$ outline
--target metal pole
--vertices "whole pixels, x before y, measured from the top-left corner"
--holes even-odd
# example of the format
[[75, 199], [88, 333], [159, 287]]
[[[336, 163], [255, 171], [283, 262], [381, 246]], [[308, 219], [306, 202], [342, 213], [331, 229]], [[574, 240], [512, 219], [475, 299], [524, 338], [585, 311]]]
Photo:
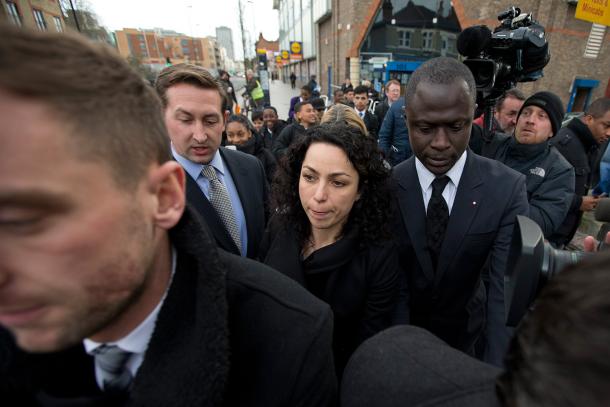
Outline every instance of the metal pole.
[[243, 14], [243, 10], [242, 1], [240, 0], [238, 1], [239, 9], [239, 21], [241, 34], [243, 53], [244, 64], [244, 68], [246, 71], [249, 67], [247, 63], [246, 64], [247, 59], [246, 54], [246, 42], [244, 29]]
[[74, 5], [72, 0], [69, 0], [75, 23], [76, 27], [79, 32], [81, 32], [80, 26], [79, 24], [77, 15], [75, 11]]

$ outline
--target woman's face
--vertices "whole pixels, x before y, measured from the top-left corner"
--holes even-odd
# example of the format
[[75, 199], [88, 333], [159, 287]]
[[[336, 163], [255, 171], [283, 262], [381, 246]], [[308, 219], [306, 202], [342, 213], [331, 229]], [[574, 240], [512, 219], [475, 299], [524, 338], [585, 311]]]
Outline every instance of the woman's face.
[[309, 220], [313, 230], [325, 230], [339, 236], [354, 204], [361, 197], [358, 190], [359, 182], [359, 175], [343, 150], [335, 145], [320, 142], [312, 143], [307, 151], [301, 169], [299, 184], [299, 194], [302, 206]]
[[227, 139], [230, 144], [237, 145], [241, 145], [247, 142], [251, 138], [252, 134], [242, 123], [236, 122], [230, 122], [226, 128]]

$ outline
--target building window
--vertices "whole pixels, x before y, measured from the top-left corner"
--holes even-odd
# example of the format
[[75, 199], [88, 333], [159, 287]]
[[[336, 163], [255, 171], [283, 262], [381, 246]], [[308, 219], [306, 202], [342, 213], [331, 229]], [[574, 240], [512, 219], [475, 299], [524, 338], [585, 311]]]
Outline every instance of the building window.
[[410, 47], [410, 31], [404, 30], [399, 29], [398, 31], [397, 29], [398, 35], [398, 46], [401, 47]]
[[6, 8], [9, 16], [15, 25], [20, 26], [22, 25], [21, 17], [19, 13], [18, 9], [15, 3], [11, 1], [6, 1]]
[[424, 31], [426, 32], [422, 32], [422, 48], [425, 49], [432, 49], [432, 45], [433, 33], [432, 31]]
[[60, 18], [56, 16], [54, 16], [53, 19], [54, 19], [55, 27], [57, 32], [63, 32], [63, 28], [62, 23]]
[[45, 31], [47, 30], [47, 25], [43, 15], [42, 11], [35, 9], [33, 9], [33, 13], [36, 23], [37, 26], [40, 30]]

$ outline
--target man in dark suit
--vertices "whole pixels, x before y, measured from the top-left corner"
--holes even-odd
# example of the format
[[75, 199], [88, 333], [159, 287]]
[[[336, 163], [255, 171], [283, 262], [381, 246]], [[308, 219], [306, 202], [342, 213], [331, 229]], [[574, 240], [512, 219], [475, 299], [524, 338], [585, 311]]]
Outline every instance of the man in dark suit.
[[363, 85], [359, 85], [354, 90], [354, 108], [359, 116], [364, 122], [368, 132], [370, 136], [377, 140], [378, 137], [377, 134], [378, 123], [376, 117], [368, 111], [369, 99], [368, 94], [369, 88]]
[[528, 207], [524, 177], [500, 163], [478, 156], [467, 149], [475, 106], [476, 88], [471, 72], [462, 63], [450, 58], [435, 58], [422, 65], [413, 75], [408, 84], [406, 93], [407, 121], [414, 156], [396, 167], [393, 174], [400, 211], [397, 228], [408, 289], [408, 305], [403, 306], [401, 319], [429, 330], [452, 346], [472, 355], [475, 342], [485, 327], [485, 290], [481, 280], [481, 270], [489, 258], [491, 285], [487, 310], [488, 334], [491, 347], [502, 346], [509, 339], [504, 327], [503, 276], [514, 222], [517, 215], [528, 215]]
[[13, 62], [0, 65], [0, 305], [0, 397], [2, 405], [31, 406], [223, 406], [327, 406], [332, 404], [337, 388], [332, 359], [332, 316], [328, 307], [293, 282], [261, 264], [218, 249], [202, 225], [199, 215], [185, 204], [185, 171], [172, 157], [158, 97], [113, 49], [90, 43], [75, 35], [32, 32], [0, 24], [0, 60]]
[[[267, 184], [263, 166], [256, 157], [219, 146], [227, 115], [221, 111], [222, 98], [221, 87], [204, 68], [186, 64], [179, 64], [165, 68], [159, 75], [156, 82], [156, 89], [163, 103], [165, 122], [170, 136], [173, 156], [187, 172], [187, 200], [202, 216], [220, 247], [232, 253], [256, 259], [259, 244], [266, 225], [266, 214]], [[219, 207], [217, 199], [225, 197]]]

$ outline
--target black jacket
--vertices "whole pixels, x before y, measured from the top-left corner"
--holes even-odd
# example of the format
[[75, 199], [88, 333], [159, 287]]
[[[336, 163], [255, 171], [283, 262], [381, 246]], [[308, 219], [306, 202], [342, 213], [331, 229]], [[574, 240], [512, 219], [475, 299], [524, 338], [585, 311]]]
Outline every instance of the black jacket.
[[[370, 136], [376, 140], [378, 140], [378, 132], [377, 130], [379, 126], [378, 125], [377, 118], [367, 110], [366, 108], [365, 113], [363, 120]], [[359, 114], [358, 110], [356, 113]]]
[[579, 209], [582, 203], [582, 197], [588, 194], [588, 190], [593, 186], [591, 182], [591, 177], [598, 151], [598, 145], [588, 127], [580, 119], [575, 118], [559, 131], [557, 135], [552, 139], [551, 143], [565, 158], [574, 168], [575, 176], [574, 192], [571, 197], [569, 211], [564, 221], [552, 237], [552, 240], [562, 245], [568, 244], [573, 237], [580, 223], [583, 212]]
[[255, 133], [247, 142], [242, 145], [236, 146], [237, 150], [257, 157], [263, 165], [268, 183], [271, 184], [277, 164], [275, 158], [271, 152], [266, 148], [264, 146], [263, 138], [259, 134]]
[[[501, 362], [510, 337], [505, 329], [504, 277], [514, 222], [517, 215], [529, 215], [524, 176], [494, 160], [486, 159], [467, 150], [467, 159], [457, 189], [436, 271], [433, 267], [426, 243], [426, 211], [413, 156], [394, 168], [392, 176], [396, 184], [396, 196], [400, 216], [396, 217], [395, 237], [399, 245], [399, 255], [407, 282], [403, 290], [397, 321], [416, 325], [428, 330], [453, 347], [472, 354], [474, 350], [473, 346], [486, 324], [489, 335], [487, 352], [489, 361], [497, 364]], [[481, 280], [481, 272], [488, 261], [490, 282], [488, 300]]]
[[397, 299], [399, 270], [397, 253], [393, 243], [376, 244], [372, 243], [362, 247], [357, 233], [353, 233], [330, 245], [317, 250], [304, 260], [301, 256], [301, 248], [294, 230], [278, 225], [277, 218], [272, 220], [261, 245], [261, 258], [265, 263], [298, 282], [316, 296], [330, 305], [334, 315], [334, 349], [337, 371], [340, 375], [350, 356], [363, 340], [390, 326]]
[[154, 331], [127, 400], [111, 399], [100, 391], [95, 383], [93, 359], [85, 353], [82, 343], [64, 351], [50, 354], [28, 354], [18, 351], [6, 333], [0, 327], [0, 393], [3, 405], [96, 406], [173, 406], [328, 406], [334, 403], [336, 387], [331, 348], [332, 317], [328, 307], [290, 280], [261, 264], [216, 249], [212, 239], [204, 232], [194, 211], [188, 209], [178, 225], [170, 231], [170, 239], [177, 252], [177, 267], [166, 298], [160, 310]]
[[547, 141], [543, 143], [527, 145], [518, 143], [514, 137], [505, 134], [497, 133], [492, 143], [495, 159], [526, 176], [526, 183], [528, 200], [530, 207], [530, 218], [536, 222], [541, 228], [545, 237], [549, 239], [564, 221], [569, 209], [574, 191], [574, 169], [552, 145]]
[[379, 134], [380, 129], [386, 114], [390, 107], [386, 99], [378, 104], [375, 109], [374, 114], [377, 120], [378, 127], [377, 128], [377, 134]]
[[286, 154], [287, 150], [290, 146], [293, 143], [301, 136], [306, 135], [306, 129], [302, 126], [295, 122], [284, 127], [280, 134], [274, 139], [272, 147], [272, 152], [277, 160], [280, 160], [281, 157]]
[[261, 135], [263, 138], [265, 148], [271, 151], [273, 145], [273, 141], [278, 137], [281, 132], [288, 124], [285, 120], [278, 119], [276, 123], [272, 129], [268, 129], [266, 125], [262, 127], [261, 131]]

